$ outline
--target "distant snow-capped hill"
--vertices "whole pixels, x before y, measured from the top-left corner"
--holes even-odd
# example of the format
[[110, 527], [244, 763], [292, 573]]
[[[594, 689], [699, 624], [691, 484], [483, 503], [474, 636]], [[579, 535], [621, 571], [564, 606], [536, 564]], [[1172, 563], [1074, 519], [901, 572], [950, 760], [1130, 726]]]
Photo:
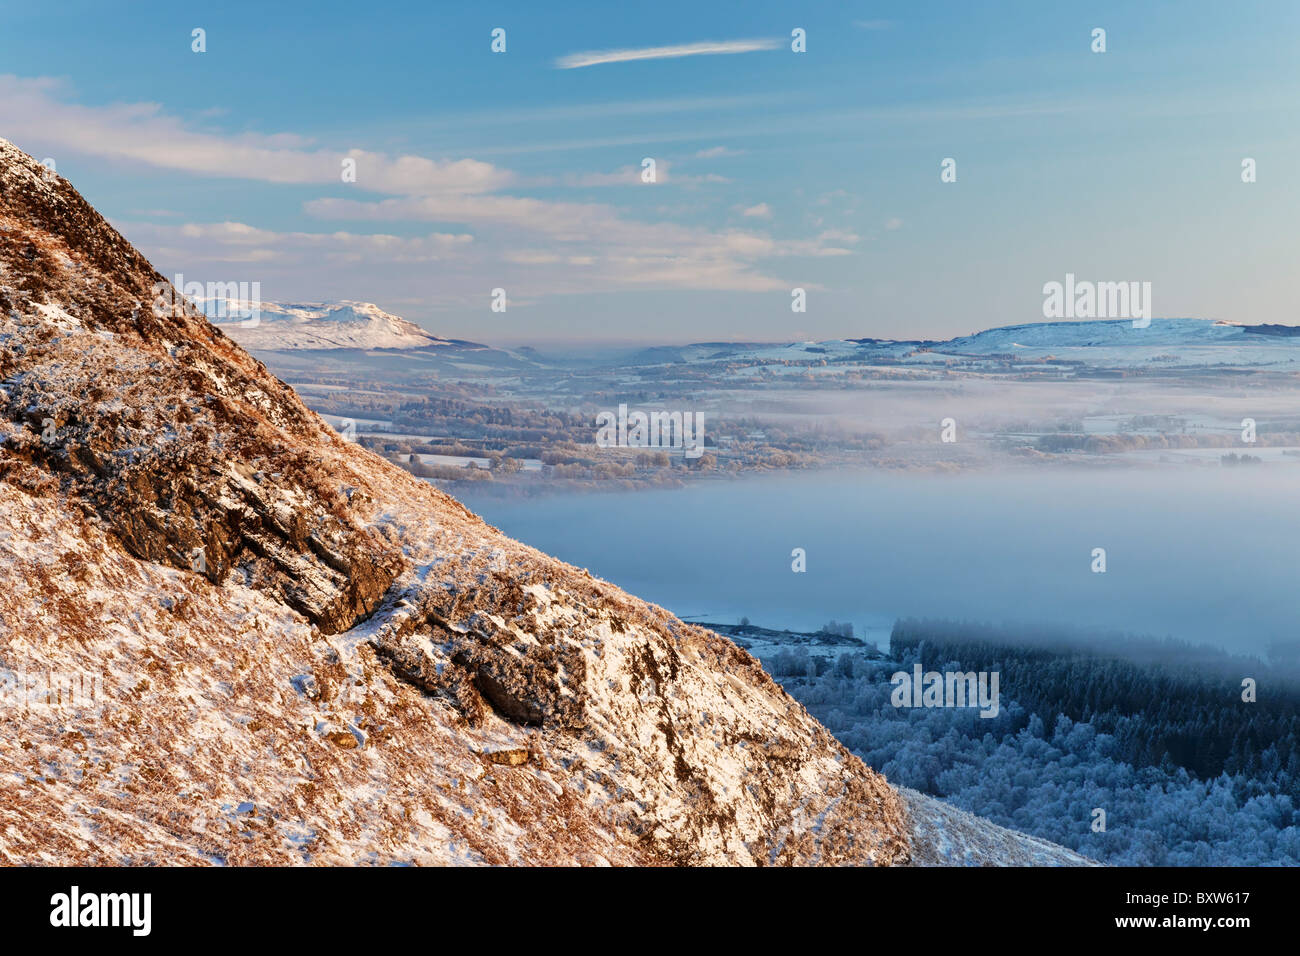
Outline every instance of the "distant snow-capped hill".
[[1146, 327], [1134, 327], [1132, 320], [1100, 320], [1045, 322], [994, 328], [946, 340], [899, 340], [868, 338], [786, 343], [706, 343], [648, 348], [630, 357], [625, 364], [637, 366], [683, 364], [868, 361], [882, 359], [921, 364], [965, 359], [978, 361], [993, 357], [1012, 356], [1020, 360], [1052, 359], [1105, 368], [1134, 368], [1155, 363], [1165, 366], [1293, 367], [1300, 358], [1300, 327], [1279, 325], [1246, 325], [1209, 319], [1170, 318], [1152, 319]]
[[388, 349], [406, 349], [473, 345], [432, 335], [409, 321], [385, 311], [375, 304], [351, 301], [314, 304], [289, 304], [261, 303], [254, 323], [246, 303], [224, 299], [207, 299], [195, 302], [212, 322], [243, 347], [255, 351], [279, 350]]
[[1157, 345], [1186, 346], [1216, 345], [1243, 340], [1252, 327], [1206, 319], [1171, 318], [1152, 319], [1146, 327], [1135, 327], [1132, 320], [1101, 320], [1046, 322], [995, 328], [956, 338], [931, 346], [935, 351], [955, 352], [1013, 352], [1020, 349], [1103, 348], [1129, 346], [1141, 348]]
[[1045, 359], [1067, 360], [1095, 367], [1134, 368], [1156, 364], [1164, 366], [1293, 367], [1300, 357], [1300, 330], [1289, 326], [1240, 324], [1208, 319], [1168, 318], [1151, 320], [1148, 326], [1135, 327], [1131, 320], [1097, 320], [1035, 323], [991, 329], [939, 343], [923, 343], [925, 351], [936, 358], [1008, 355], [1024, 360]]

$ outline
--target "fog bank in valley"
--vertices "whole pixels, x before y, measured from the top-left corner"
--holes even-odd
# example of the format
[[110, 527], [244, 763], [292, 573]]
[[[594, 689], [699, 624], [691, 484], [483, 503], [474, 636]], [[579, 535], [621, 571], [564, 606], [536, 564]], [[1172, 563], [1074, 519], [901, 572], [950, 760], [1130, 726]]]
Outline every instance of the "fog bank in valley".
[[[1295, 477], [1291, 464], [1234, 468], [999, 469], [954, 474], [843, 472], [746, 478], [661, 491], [551, 496], [523, 501], [468, 498], [468, 503], [508, 533], [685, 615], [727, 622], [744, 615], [760, 625], [813, 630], [830, 618], [854, 622], [859, 635], [884, 638], [896, 616], [1055, 622], [1173, 637], [1245, 652], [1261, 652], [1274, 642], [1292, 640], [1300, 602], [1294, 579], [1300, 536], [1300, 510], [1291, 506]], [[799, 574], [791, 568], [793, 548], [805, 549], [807, 570]], [[1096, 548], [1105, 549], [1106, 572], [1094, 572]]]

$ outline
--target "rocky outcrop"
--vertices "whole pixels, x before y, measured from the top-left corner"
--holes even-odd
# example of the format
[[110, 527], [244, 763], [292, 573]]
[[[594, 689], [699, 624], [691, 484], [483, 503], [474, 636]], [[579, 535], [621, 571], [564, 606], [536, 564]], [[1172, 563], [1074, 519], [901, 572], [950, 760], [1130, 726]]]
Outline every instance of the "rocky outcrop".
[[0, 144], [0, 414], [6, 419], [4, 469], [13, 482], [53, 480], [61, 493], [88, 504], [112, 527], [116, 540], [137, 558], [193, 569], [220, 583], [237, 566], [327, 631], [343, 630], [372, 611], [401, 566], [397, 553], [380, 545], [352, 515], [344, 489], [315, 467], [310, 447], [320, 440], [321, 424], [275, 379], [199, 314], [64, 181], [7, 144]]
[[446, 495], [336, 435], [283, 384], [184, 303], [154, 311], [157, 272], [65, 182], [0, 140], [0, 678], [25, 704], [0, 710], [0, 861], [32, 863], [238, 862], [893, 864], [910, 859], [905, 810], [896, 791], [837, 742], [735, 645], [500, 534]]

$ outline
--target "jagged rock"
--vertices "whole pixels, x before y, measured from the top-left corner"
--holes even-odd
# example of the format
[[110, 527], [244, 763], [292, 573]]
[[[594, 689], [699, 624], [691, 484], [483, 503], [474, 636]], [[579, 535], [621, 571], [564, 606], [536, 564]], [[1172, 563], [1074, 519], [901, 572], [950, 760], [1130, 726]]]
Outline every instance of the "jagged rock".
[[401, 568], [400, 559], [357, 522], [341, 492], [305, 450], [320, 439], [321, 424], [296, 401], [285, 401], [292, 393], [178, 297], [155, 315], [155, 284], [166, 281], [63, 180], [46, 181], [9, 143], [0, 147], [0, 264], [4, 269], [6, 315], [0, 327], [0, 375], [7, 383], [0, 412], [17, 429], [5, 436], [5, 474], [29, 463], [57, 482], [61, 492], [92, 504], [125, 549], [137, 557], [190, 570], [199, 549], [208, 577], [218, 583], [240, 565], [251, 565], [283, 599], [328, 631], [344, 630], [372, 611]]
[[356, 749], [361, 743], [352, 732], [344, 730], [333, 730], [323, 734], [323, 736], [336, 746], [345, 749]]
[[519, 766], [528, 762], [531, 756], [530, 751], [526, 748], [516, 747], [484, 751], [483, 755], [493, 764], [509, 766]]

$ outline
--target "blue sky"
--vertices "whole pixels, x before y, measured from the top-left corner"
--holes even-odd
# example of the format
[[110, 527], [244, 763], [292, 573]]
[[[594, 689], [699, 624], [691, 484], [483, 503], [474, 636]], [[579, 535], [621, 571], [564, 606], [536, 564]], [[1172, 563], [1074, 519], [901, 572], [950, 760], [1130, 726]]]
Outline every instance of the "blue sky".
[[[497, 342], [781, 340], [852, 336], [941, 337], [1042, 318], [1042, 284], [1065, 277], [1151, 281], [1155, 314], [1297, 324], [1294, 227], [1300, 202], [1292, 168], [1299, 144], [1300, 6], [1291, 2], [953, 3], [336, 3], [65, 3], [0, 5], [0, 134], [59, 169], [165, 273], [203, 281], [261, 281], [263, 298], [274, 301], [371, 300], [440, 334]], [[565, 69], [562, 58], [588, 52], [688, 45], [748, 41], [757, 51], [638, 59]], [[807, 289], [807, 313], [791, 313], [790, 289]], [[940, 161], [957, 160], [957, 183], [940, 183]], [[1241, 183], [1242, 158], [1257, 160], [1258, 182]], [[490, 311], [491, 289], [507, 289], [507, 312]], [[341, 159], [356, 158], [357, 182], [341, 182]], [[807, 30], [807, 53], [790, 51], [793, 28]], [[656, 159], [657, 182], [640, 182], [643, 158]], [[506, 53], [489, 50], [494, 27], [506, 29]], [[206, 30], [207, 53], [191, 52], [193, 28]], [[1090, 50], [1095, 26], [1106, 29], [1107, 52]]]

